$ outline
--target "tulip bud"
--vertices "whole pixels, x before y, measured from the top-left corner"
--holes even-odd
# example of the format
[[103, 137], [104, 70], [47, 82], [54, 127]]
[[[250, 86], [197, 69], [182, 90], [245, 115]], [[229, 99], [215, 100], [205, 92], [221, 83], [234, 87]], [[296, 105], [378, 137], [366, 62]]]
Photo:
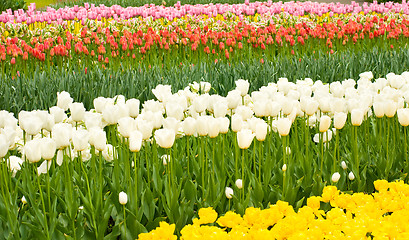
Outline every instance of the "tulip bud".
[[287, 165], [285, 164], [283, 164], [282, 169], [283, 172], [286, 172], [287, 168]]
[[54, 157], [56, 150], [56, 144], [54, 140], [50, 138], [42, 138], [41, 141], [41, 150], [42, 158], [46, 160], [50, 160]]
[[170, 155], [165, 155], [167, 154], [161, 156], [161, 158], [164, 166], [165, 166], [169, 163], [171, 159], [170, 160]]
[[220, 131], [220, 123], [218, 119], [213, 117], [209, 117], [208, 120], [208, 135], [210, 138], [214, 138], [218, 136]]
[[73, 101], [73, 100], [68, 92], [62, 91], [64, 92], [58, 92], [57, 95], [57, 106], [60, 108], [64, 109], [64, 111], [67, 111], [70, 105]]
[[241, 116], [242, 115], [234, 114], [232, 117], [231, 121], [231, 125], [232, 131], [237, 132], [241, 130], [243, 126], [243, 120]]
[[238, 145], [240, 149], [248, 149], [251, 144], [255, 135], [250, 129], [242, 129], [237, 133], [237, 137]]
[[328, 116], [325, 115], [321, 117], [319, 127], [319, 131], [321, 132], [325, 132], [329, 129], [331, 122], [331, 118]]
[[37, 169], [38, 175], [47, 173], [51, 166], [51, 161], [50, 161], [44, 160], [46, 161], [43, 161]]
[[240, 93], [240, 94], [242, 97], [246, 95], [249, 89], [250, 84], [249, 84], [248, 80], [246, 80], [240, 79], [236, 81], [235, 80], [236, 88]]
[[338, 172], [335, 172], [332, 176], [331, 180], [333, 180], [331, 181], [335, 183], [338, 182], [341, 176], [340, 175]]
[[234, 194], [234, 192], [232, 188], [228, 187], [226, 187], [225, 192], [225, 194], [228, 199], [232, 199], [232, 198]]
[[175, 130], [173, 131], [176, 133], [178, 132], [181, 125], [180, 121], [177, 119], [173, 117], [168, 117], [163, 120], [163, 128]]
[[136, 130], [130, 133], [129, 142], [129, 147], [131, 152], [139, 152], [141, 148], [142, 144], [142, 133], [140, 131]]
[[54, 117], [54, 121], [55, 123], [59, 123], [63, 121], [66, 117], [66, 115], [64, 109], [60, 108], [56, 106], [54, 106], [49, 109], [50, 114]]
[[137, 99], [129, 99], [126, 101], [126, 105], [128, 109], [129, 115], [130, 117], [135, 118], [139, 115], [139, 111], [140, 101]]
[[132, 117], [124, 117], [118, 120], [118, 132], [125, 138], [129, 138], [131, 132], [135, 130], [136, 128], [136, 123]]
[[29, 162], [34, 163], [39, 162], [41, 159], [41, 149], [40, 144], [38, 139], [34, 139], [34, 140], [27, 142], [24, 147], [24, 153], [26, 157]]
[[61, 166], [63, 162], [64, 153], [63, 150], [58, 150], [57, 153], [56, 162], [58, 166]]
[[105, 150], [107, 145], [106, 132], [99, 128], [92, 128], [89, 133], [89, 143], [94, 146], [96, 150], [101, 151], [101, 152]]
[[81, 103], [75, 102], [77, 103], [72, 103], [70, 106], [71, 117], [73, 121], [78, 122], [83, 121], [84, 119], [85, 111], [86, 111], [84, 106], [83, 103]]
[[191, 136], [195, 134], [196, 130], [196, 121], [195, 119], [191, 117], [187, 117], [182, 123], [182, 128], [186, 136]]
[[290, 119], [288, 118], [279, 118], [276, 123], [277, 129], [278, 131], [281, 136], [287, 136], [289, 134], [292, 123]]
[[256, 139], [259, 141], [264, 141], [266, 137], [268, 128], [268, 124], [266, 122], [262, 121], [261, 121], [256, 124], [256, 129], [255, 133], [256, 135]]
[[174, 130], [170, 129], [160, 129], [155, 131], [155, 139], [158, 144], [161, 148], [170, 148], [173, 146], [175, 139], [175, 134]]
[[242, 189], [243, 187], [242, 179], [237, 179], [235, 183], [235, 185], [236, 185], [238, 189]]
[[228, 110], [228, 106], [226, 101], [225, 100], [223, 101], [218, 101], [218, 102], [214, 104], [213, 109], [214, 110], [213, 113], [215, 118], [224, 117], [226, 116]]
[[27, 204], [27, 201], [24, 195], [23, 197], [22, 195], [21, 202], [24, 204], [22, 205]]
[[114, 147], [110, 144], [106, 144], [106, 146], [105, 150], [102, 151], [102, 155], [105, 160], [109, 162], [113, 161], [114, 157]]
[[343, 161], [341, 162], [341, 166], [345, 171], [347, 169], [347, 165], [345, 161]]
[[362, 123], [364, 115], [364, 111], [361, 109], [353, 109], [351, 112], [351, 122], [353, 126], [360, 126]]
[[402, 108], [397, 111], [398, 119], [399, 123], [403, 126], [405, 127], [409, 125], [409, 109], [407, 108]]
[[17, 171], [21, 170], [21, 167], [24, 161], [19, 157], [15, 156], [10, 156], [7, 161], [7, 164], [9, 168], [12, 173], [12, 177], [16, 177], [15, 176], [17, 172]]
[[350, 179], [351, 181], [355, 179], [355, 177], [352, 171], [348, 174], [349, 181]]
[[206, 136], [208, 133], [208, 120], [207, 116], [199, 116], [196, 120], [196, 130], [200, 137], [201, 136]]
[[390, 118], [394, 116], [397, 110], [397, 103], [395, 101], [391, 100], [387, 100], [384, 104], [385, 108], [385, 115]]
[[344, 126], [347, 118], [347, 114], [343, 112], [336, 112], [334, 115], [334, 127], [337, 129], [342, 129]]
[[64, 123], [57, 123], [59, 124], [55, 124], [52, 129], [52, 139], [55, 141], [57, 149], [62, 149], [70, 145], [70, 141], [72, 132], [72, 126], [68, 124]]
[[375, 116], [379, 118], [382, 118], [385, 114], [385, 106], [384, 102], [380, 101], [377, 101], [373, 103], [373, 107]]
[[74, 146], [74, 151], [81, 151], [85, 150], [88, 146], [88, 142], [90, 137], [88, 132], [87, 130], [79, 129], [81, 130], [77, 130], [73, 131], [72, 141]]
[[229, 118], [225, 117], [221, 117], [223, 118], [217, 118], [219, 121], [220, 129], [220, 133], [225, 134], [229, 131], [230, 122]]
[[229, 110], [230, 109], [234, 109], [240, 104], [241, 98], [240, 91], [236, 90], [235, 90], [228, 92], [228, 93], [226, 97], [227, 102]]
[[122, 192], [119, 193], [119, 202], [122, 206], [123, 205], [127, 204], [128, 198], [126, 193], [122, 191]]

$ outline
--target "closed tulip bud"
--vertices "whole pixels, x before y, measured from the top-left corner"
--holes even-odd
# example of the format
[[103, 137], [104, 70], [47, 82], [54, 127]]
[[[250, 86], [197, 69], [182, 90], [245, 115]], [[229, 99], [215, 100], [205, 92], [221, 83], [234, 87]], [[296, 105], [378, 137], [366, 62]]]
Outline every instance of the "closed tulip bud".
[[387, 100], [384, 104], [385, 104], [385, 115], [390, 118], [394, 116], [397, 110], [397, 103], [395, 101], [391, 100]]
[[232, 188], [228, 187], [226, 187], [225, 192], [225, 194], [228, 199], [232, 199], [234, 194], [234, 192]]
[[136, 128], [136, 123], [132, 117], [124, 117], [118, 120], [118, 132], [125, 138], [129, 138], [131, 132], [135, 130]]
[[186, 136], [191, 136], [195, 134], [196, 132], [196, 119], [195, 119], [191, 117], [187, 117], [182, 123], [182, 127], [183, 131]]
[[106, 146], [105, 150], [102, 151], [102, 155], [105, 160], [109, 162], [113, 161], [114, 157], [114, 147], [110, 144], [106, 144]]
[[58, 150], [57, 153], [56, 162], [58, 166], [61, 166], [63, 162], [64, 154], [63, 150]]
[[283, 164], [282, 169], [283, 172], [286, 172], [287, 168], [287, 165], [285, 164]]
[[108, 103], [108, 99], [103, 97], [98, 97], [93, 100], [93, 104], [95, 109], [98, 113], [102, 113]]
[[161, 156], [161, 158], [164, 166], [165, 166], [171, 161], [170, 156], [171, 155], [165, 155], [167, 154]]
[[355, 177], [352, 171], [348, 174], [349, 181], [350, 179], [351, 181], [355, 179]]
[[207, 116], [199, 116], [196, 120], [196, 130], [200, 137], [201, 136], [206, 136], [208, 133], [208, 120]]
[[58, 92], [57, 95], [57, 106], [60, 108], [64, 109], [64, 111], [67, 111], [70, 105], [73, 101], [73, 100], [68, 92], [62, 91], [64, 92]]
[[235, 81], [236, 87], [236, 88], [240, 93], [241, 96], [245, 96], [247, 93], [249, 89], [250, 84], [249, 84], [248, 80], [238, 79], [240, 80]]
[[253, 110], [255, 115], [258, 117], [263, 117], [268, 116], [270, 115], [271, 105], [271, 101], [270, 101], [266, 99], [262, 99], [264, 100], [259, 100], [254, 102]]
[[208, 125], [208, 135], [210, 138], [214, 138], [218, 136], [220, 131], [220, 123], [218, 119], [217, 118], [209, 117], [207, 121]]
[[41, 155], [41, 150], [40, 143], [38, 139], [34, 139], [34, 140], [27, 142], [24, 147], [24, 153], [28, 161], [32, 163], [35, 163], [40, 161], [42, 156]]
[[6, 156], [7, 153], [9, 149], [9, 145], [8, 140], [5, 134], [0, 134], [0, 159]]
[[206, 93], [205, 95], [201, 95], [197, 97], [193, 100], [193, 105], [196, 112], [201, 113], [205, 111], [208, 106], [208, 96]]
[[236, 185], [238, 189], [242, 189], [243, 187], [242, 179], [237, 179], [235, 183], [235, 185]]
[[375, 116], [379, 118], [382, 118], [385, 114], [385, 105], [383, 101], [377, 101], [373, 103], [373, 107]]
[[250, 129], [242, 129], [237, 133], [237, 137], [238, 145], [240, 149], [248, 149], [251, 144], [255, 135]]
[[226, 101], [218, 101], [218, 102], [214, 104], [213, 108], [214, 112], [213, 111], [215, 119], [216, 118], [223, 117], [227, 116], [226, 115], [228, 110], [228, 106]]
[[74, 150], [77, 151], [81, 151], [85, 150], [88, 146], [89, 136], [90, 138], [88, 131], [83, 129], [79, 129], [81, 130], [77, 130], [73, 131], [72, 140], [74, 146]]
[[12, 173], [12, 177], [15, 177], [16, 173], [20, 170], [21, 170], [21, 167], [24, 161], [19, 157], [15, 156], [10, 156], [7, 161], [7, 165]]
[[141, 132], [137, 130], [135, 130], [130, 133], [129, 142], [129, 147], [131, 152], [139, 152], [141, 148], [142, 144], [142, 137], [143, 137]]
[[281, 136], [287, 136], [289, 134], [292, 123], [290, 119], [288, 118], [279, 118], [276, 123], [277, 129], [278, 131]]
[[54, 140], [50, 138], [42, 138], [41, 141], [41, 150], [42, 158], [46, 160], [50, 160], [54, 157], [56, 150], [56, 144]]
[[135, 118], [139, 115], [139, 111], [140, 101], [137, 99], [129, 99], [126, 101], [126, 105], [128, 109], [129, 115], [130, 117]]
[[94, 146], [95, 149], [102, 152], [103, 151], [105, 150], [107, 145], [106, 132], [99, 128], [92, 128], [89, 133], [89, 143]]
[[351, 122], [353, 126], [360, 126], [362, 123], [364, 116], [364, 111], [361, 109], [353, 109], [351, 112]]
[[335, 172], [332, 176], [331, 180], [333, 180], [331, 181], [335, 183], [338, 182], [341, 176], [340, 175], [338, 172]]
[[256, 139], [259, 141], [264, 141], [266, 137], [268, 128], [268, 124], [266, 122], [262, 121], [256, 124], [256, 129], [255, 133], [256, 135]]
[[209, 92], [211, 88], [211, 84], [209, 82], [205, 82], [204, 81], [200, 82], [200, 87], [201, 93], [207, 93]]
[[27, 201], [24, 195], [21, 199], [21, 202], [24, 204], [22, 205], [27, 204]]
[[228, 93], [226, 97], [227, 102], [229, 110], [230, 109], [234, 109], [240, 104], [241, 100], [241, 98], [240, 91], [236, 90], [235, 90], [228, 92]]
[[240, 131], [243, 127], [243, 120], [241, 115], [235, 114], [234, 114], [231, 119], [231, 125], [232, 131], [236, 132]]
[[331, 118], [328, 116], [325, 115], [321, 117], [319, 127], [319, 131], [322, 132], [326, 132], [329, 128], [331, 124]]
[[220, 132], [220, 133], [225, 134], [229, 131], [230, 122], [229, 118], [225, 117], [221, 117], [223, 118], [216, 118], [219, 120]]
[[334, 115], [334, 127], [337, 129], [342, 129], [344, 126], [346, 122], [347, 116], [347, 114], [343, 112], [336, 112]]
[[85, 111], [86, 111], [84, 106], [83, 103], [81, 103], [75, 102], [77, 103], [72, 103], [70, 106], [71, 117], [73, 121], [78, 122], [83, 121], [84, 119]]
[[181, 127], [181, 125], [180, 121], [173, 117], [168, 117], [164, 119], [163, 123], [163, 127], [167, 129], [172, 129], [176, 133], [178, 132], [180, 127]]
[[119, 193], [119, 202], [122, 206], [123, 205], [127, 204], [128, 198], [126, 193], [122, 191], [122, 192]]
[[164, 101], [172, 95], [171, 88], [171, 86], [170, 85], [166, 85], [158, 84], [155, 89], [152, 89], [152, 92], [158, 100], [162, 102]]
[[155, 139], [158, 144], [161, 148], [166, 148], [164, 149], [170, 148], [173, 146], [175, 139], [175, 134], [174, 130], [170, 129], [160, 129], [155, 131]]
[[23, 124], [21, 125], [23, 130], [25, 130], [27, 134], [31, 135], [35, 135], [39, 133], [42, 128], [43, 124], [42, 120], [39, 117], [32, 115], [21, 120], [21, 121]]
[[52, 139], [55, 141], [57, 149], [62, 149], [70, 145], [70, 141], [72, 134], [72, 126], [68, 124], [64, 123], [57, 123], [59, 124], [55, 124], [52, 129]]
[[343, 161], [341, 162], [341, 166], [345, 171], [347, 169], [347, 165], [345, 161]]
[[397, 109], [398, 120], [401, 125], [405, 127], [409, 125], [409, 109], [407, 108], [402, 108], [398, 110]]
[[316, 113], [318, 109], [319, 105], [318, 101], [316, 101], [312, 99], [307, 103], [307, 104], [304, 111], [305, 111], [305, 113], [309, 116], [310, 116]]

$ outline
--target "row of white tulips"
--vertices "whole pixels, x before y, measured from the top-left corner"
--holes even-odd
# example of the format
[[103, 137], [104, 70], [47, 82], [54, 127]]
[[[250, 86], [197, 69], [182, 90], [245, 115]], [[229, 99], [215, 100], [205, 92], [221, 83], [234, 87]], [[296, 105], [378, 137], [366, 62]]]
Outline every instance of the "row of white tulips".
[[9, 150], [17, 149], [23, 157], [9, 156], [7, 160], [10, 169], [14, 174], [19, 170], [24, 158], [33, 163], [45, 160], [38, 168], [38, 174], [45, 173], [50, 165], [47, 161], [53, 159], [57, 153], [57, 164], [62, 165], [64, 148], [70, 153], [72, 158], [81, 154], [83, 162], [91, 158], [90, 150], [92, 145], [108, 161], [115, 159], [113, 146], [107, 143], [107, 137], [103, 127], [116, 124], [118, 133], [123, 137], [128, 139], [131, 152], [138, 152], [146, 141], [154, 141], [162, 148], [172, 148], [176, 138], [183, 136], [206, 136], [214, 138], [231, 130], [237, 133], [238, 146], [242, 149], [249, 148], [255, 136], [258, 141], [264, 141], [269, 129], [283, 136], [288, 136], [293, 121], [297, 117], [306, 118], [310, 127], [317, 127], [317, 134], [314, 138], [315, 143], [320, 141], [318, 132], [323, 133], [323, 142], [330, 141], [336, 129], [342, 129], [349, 113], [352, 125], [359, 126], [366, 117], [373, 115], [377, 117], [393, 117], [397, 112], [399, 123], [404, 126], [409, 125], [409, 108], [406, 108], [409, 97], [409, 71], [398, 75], [390, 73], [384, 78], [373, 79], [372, 72], [360, 73], [358, 81], [352, 79], [326, 84], [308, 78], [292, 82], [285, 78], [278, 79], [277, 83], [271, 83], [249, 94], [250, 83], [246, 80], [236, 80], [236, 89], [229, 92], [226, 97], [215, 94], [210, 95], [211, 85], [206, 82], [194, 83], [182, 90], [172, 93], [170, 85], [159, 85], [152, 91], [157, 99], [144, 102], [141, 110], [139, 99], [127, 99], [120, 95], [113, 98], [101, 97], [94, 99], [94, 108], [87, 111], [82, 103], [74, 102], [69, 93], [63, 92], [57, 94], [57, 104], [48, 110], [24, 111], [20, 112], [17, 119], [13, 114], [6, 111], [0, 111], [0, 158], [5, 157]]

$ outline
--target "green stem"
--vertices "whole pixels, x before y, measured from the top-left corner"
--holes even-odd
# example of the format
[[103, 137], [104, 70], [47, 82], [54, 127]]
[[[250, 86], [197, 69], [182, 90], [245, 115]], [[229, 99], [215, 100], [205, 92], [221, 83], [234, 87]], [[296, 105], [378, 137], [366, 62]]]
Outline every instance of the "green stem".
[[40, 183], [40, 175], [37, 169], [37, 182], [40, 194], [41, 202], [42, 202], [42, 206], [44, 217], [44, 226], [46, 233], [47, 239], [50, 239], [49, 233], [48, 226], [47, 216], [45, 208], [45, 204], [43, 195]]

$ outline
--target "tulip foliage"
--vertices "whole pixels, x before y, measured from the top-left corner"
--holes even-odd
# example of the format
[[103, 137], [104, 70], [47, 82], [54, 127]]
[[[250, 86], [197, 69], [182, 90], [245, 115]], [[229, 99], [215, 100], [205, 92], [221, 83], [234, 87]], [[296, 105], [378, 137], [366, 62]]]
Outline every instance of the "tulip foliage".
[[75, 238], [98, 238], [109, 237], [136, 238], [140, 233], [154, 229], [161, 220], [175, 224], [178, 231], [191, 222], [199, 208], [211, 206], [222, 214], [232, 209], [242, 215], [249, 206], [265, 208], [279, 200], [286, 201], [297, 209], [305, 204], [307, 197], [320, 195], [325, 185], [336, 185], [341, 191], [358, 191], [373, 192], [375, 179], [406, 180], [409, 167], [407, 128], [409, 124], [408, 96], [409, 92], [409, 72], [398, 75], [393, 73], [374, 80], [372, 72], [363, 72], [357, 81], [350, 79], [327, 84], [307, 78], [293, 82], [283, 77], [249, 93], [250, 83], [242, 79], [235, 81], [236, 87], [224, 96], [212, 93], [212, 85], [207, 82], [194, 82], [174, 93], [170, 85], [159, 85], [151, 91], [156, 98], [141, 102], [137, 99], [127, 99], [120, 95], [113, 98], [98, 97], [93, 100], [93, 109], [87, 110], [82, 103], [74, 102], [68, 92], [58, 92], [56, 105], [47, 110], [21, 111], [17, 117], [6, 111], [0, 111], [0, 158], [1, 186], [0, 205], [1, 227], [6, 238], [62, 238], [68, 236]]

